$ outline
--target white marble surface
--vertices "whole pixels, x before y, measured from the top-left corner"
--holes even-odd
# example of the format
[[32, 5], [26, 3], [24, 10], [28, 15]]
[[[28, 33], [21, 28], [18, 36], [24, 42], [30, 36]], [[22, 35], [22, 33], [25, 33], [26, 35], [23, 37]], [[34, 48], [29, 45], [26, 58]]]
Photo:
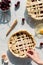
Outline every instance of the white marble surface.
[[[1, 57], [1, 56], [3, 53], [7, 53], [9, 60], [9, 64], [7, 65], [38, 65], [32, 61], [29, 61], [29, 59], [20, 59], [13, 56], [8, 50], [8, 40], [11, 35], [15, 32], [21, 30], [26, 30], [31, 33], [34, 37], [36, 41], [36, 48], [37, 46], [36, 50], [38, 51], [41, 58], [42, 60], [43, 58], [43, 49], [37, 48], [39, 47], [39, 43], [43, 41], [43, 37], [42, 39], [37, 39], [39, 38], [35, 37], [35, 29], [34, 31], [35, 26], [34, 23], [35, 25], [35, 20], [33, 20], [27, 15], [26, 6], [26, 0], [20, 0], [20, 5], [19, 9], [15, 11], [15, 9], [14, 4], [18, 1], [16, 0], [12, 0], [11, 6], [12, 5], [10, 9], [10, 11], [5, 14], [0, 12], [0, 65], [5, 65], [7, 64], [2, 64]], [[6, 37], [6, 34], [10, 27], [14, 21], [16, 18], [18, 20], [18, 24], [17, 25], [12, 31], [9, 35], [10, 36]], [[25, 24], [24, 25], [20, 24], [23, 22], [21, 21], [24, 16], [26, 20], [25, 19]]]

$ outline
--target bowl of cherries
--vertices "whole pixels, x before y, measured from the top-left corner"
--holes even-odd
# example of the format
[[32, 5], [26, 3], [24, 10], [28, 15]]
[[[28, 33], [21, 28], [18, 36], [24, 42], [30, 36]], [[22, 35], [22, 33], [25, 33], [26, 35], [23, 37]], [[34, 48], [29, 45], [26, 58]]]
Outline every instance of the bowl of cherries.
[[9, 0], [1, 0], [0, 3], [0, 9], [4, 12], [8, 11], [10, 8], [11, 1]]

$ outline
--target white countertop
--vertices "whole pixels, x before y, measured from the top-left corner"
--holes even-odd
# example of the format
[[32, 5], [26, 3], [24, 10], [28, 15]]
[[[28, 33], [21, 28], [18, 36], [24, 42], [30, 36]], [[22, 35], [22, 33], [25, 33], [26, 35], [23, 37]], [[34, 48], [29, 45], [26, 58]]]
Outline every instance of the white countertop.
[[[5, 14], [0, 11], [0, 65], [5, 65], [7, 64], [2, 64], [1, 57], [1, 56], [3, 53], [7, 53], [8, 55], [9, 60], [9, 64], [7, 65], [37, 65], [35, 62], [31, 61], [28, 60], [30, 59], [20, 59], [13, 56], [8, 50], [8, 40], [11, 35], [15, 32], [21, 30], [26, 30], [31, 33], [34, 37], [36, 41], [36, 48], [37, 46], [36, 50], [38, 51], [41, 58], [42, 60], [43, 58], [43, 49], [37, 48], [39, 47], [39, 43], [43, 41], [43, 39], [39, 39], [36, 37], [35, 36], [35, 29], [34, 31], [35, 25], [34, 26], [35, 22], [35, 21], [30, 18], [27, 14], [26, 7], [26, 0], [20, 0], [20, 5], [19, 9], [15, 11], [15, 9], [14, 4], [18, 1], [16, 0], [12, 0], [11, 6], [12, 4], [10, 11], [9, 11]], [[16, 26], [9, 35], [10, 36], [6, 37], [6, 34], [10, 27], [13, 23], [16, 18], [18, 20], [18, 24]], [[22, 21], [21, 21], [24, 16], [26, 20], [25, 19], [25, 23], [26, 24], [22, 25]]]

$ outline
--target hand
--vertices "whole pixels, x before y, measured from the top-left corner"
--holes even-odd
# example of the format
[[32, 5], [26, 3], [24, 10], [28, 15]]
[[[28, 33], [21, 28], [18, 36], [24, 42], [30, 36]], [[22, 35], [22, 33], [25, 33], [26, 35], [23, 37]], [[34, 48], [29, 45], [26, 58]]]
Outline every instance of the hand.
[[40, 59], [39, 55], [35, 50], [31, 49], [30, 48], [27, 52], [27, 56], [29, 57], [38, 64], [42, 64], [41, 63], [43, 64], [41, 60]]

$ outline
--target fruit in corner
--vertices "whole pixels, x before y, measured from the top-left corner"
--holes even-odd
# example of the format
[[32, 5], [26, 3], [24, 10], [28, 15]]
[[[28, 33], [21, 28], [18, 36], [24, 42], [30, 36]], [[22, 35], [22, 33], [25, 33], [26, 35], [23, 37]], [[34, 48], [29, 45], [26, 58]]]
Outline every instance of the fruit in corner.
[[10, 6], [11, 1], [9, 0], [1, 0], [0, 5], [0, 9], [4, 11], [4, 10], [8, 10]]

